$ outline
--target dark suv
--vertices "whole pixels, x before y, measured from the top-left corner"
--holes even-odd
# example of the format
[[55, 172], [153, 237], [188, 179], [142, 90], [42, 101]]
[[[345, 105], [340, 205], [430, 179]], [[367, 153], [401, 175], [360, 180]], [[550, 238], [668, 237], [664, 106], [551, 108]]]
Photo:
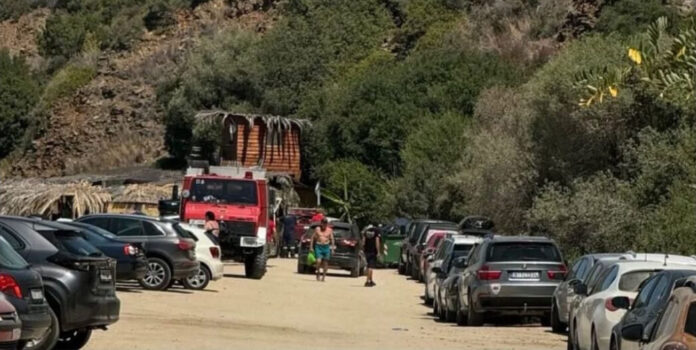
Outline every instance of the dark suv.
[[[120, 300], [116, 297], [115, 282], [115, 263], [83, 239], [69, 226], [56, 225], [46, 226], [39, 220], [14, 217], [0, 217], [0, 235], [25, 259], [40, 273], [44, 284], [45, 297], [50, 307], [57, 317], [57, 321], [52, 325], [49, 337], [53, 338], [59, 330], [57, 347], [67, 349], [79, 349], [87, 343], [93, 329], [103, 329], [119, 320]], [[52, 348], [52, 344], [44, 344], [46, 349]]]
[[200, 265], [195, 256], [195, 238], [175, 221], [136, 215], [99, 214], [84, 216], [75, 221], [99, 227], [112, 233], [122, 241], [141, 245], [145, 251], [148, 262], [148, 271], [139, 281], [143, 288], [153, 290], [167, 290], [173, 281], [185, 279], [197, 271]]
[[543, 325], [549, 326], [552, 296], [556, 288], [564, 279], [567, 271], [560, 252], [554, 241], [544, 237], [504, 236], [488, 237], [470, 253], [467, 267], [459, 281], [459, 311], [470, 326], [480, 326], [491, 316], [506, 315], [541, 316]]
[[[45, 344], [49, 345], [55, 343], [59, 332], [52, 334], [47, 333], [53, 321], [57, 323], [56, 317], [49, 308], [44, 297], [43, 285], [41, 277], [38, 272], [30, 268], [28, 264], [12, 247], [5, 239], [0, 238], [0, 290], [5, 294], [6, 298], [14, 307], [21, 321], [21, 335], [19, 343], [19, 349], [25, 344], [33, 341], [36, 349], [45, 349]], [[4, 229], [0, 223], [0, 231]]]
[[[331, 256], [329, 262], [330, 267], [342, 269], [350, 271], [352, 277], [357, 277], [363, 274], [366, 264], [362, 251], [360, 234], [357, 225], [343, 222], [333, 222], [329, 224], [333, 229], [336, 248], [335, 252]], [[298, 253], [298, 273], [306, 273], [310, 269], [305, 264], [310, 247], [309, 247], [314, 231], [318, 225], [314, 224], [307, 229], [301, 240]]]

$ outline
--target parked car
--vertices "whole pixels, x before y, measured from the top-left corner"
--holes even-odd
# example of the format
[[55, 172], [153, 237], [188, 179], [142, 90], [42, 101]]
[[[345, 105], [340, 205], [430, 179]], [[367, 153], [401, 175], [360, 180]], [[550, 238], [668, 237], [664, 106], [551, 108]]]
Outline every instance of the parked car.
[[[570, 324], [570, 335], [571, 346], [575, 349], [587, 350], [592, 349], [609, 349], [611, 335], [613, 328], [625, 314], [626, 310], [617, 308], [612, 305], [612, 299], [621, 296], [632, 299], [636, 297], [641, 283], [658, 272], [664, 270], [685, 269], [690, 268], [688, 264], [679, 263], [631, 260], [619, 260], [610, 265], [603, 271], [592, 285], [588, 286], [579, 283], [575, 289], [575, 294], [587, 295], [580, 303], [572, 316]], [[696, 269], [696, 259], [691, 259], [694, 267]]]
[[196, 243], [191, 234], [182, 228], [179, 222], [138, 215], [108, 214], [93, 215], [83, 216], [76, 221], [99, 227], [110, 232], [125, 242], [141, 245], [145, 251], [148, 265], [148, 269], [144, 277], [138, 280], [143, 288], [153, 290], [165, 290], [169, 288], [173, 280], [183, 280], [195, 273], [199, 268], [199, 263], [196, 259], [195, 247]]
[[7, 299], [4, 294], [0, 293], [0, 349], [17, 349], [19, 345], [19, 341], [22, 328], [22, 323], [14, 306]]
[[[330, 223], [333, 229], [336, 249], [329, 259], [329, 268], [341, 269], [350, 271], [352, 277], [357, 277], [363, 275], [366, 265], [366, 260], [362, 251], [360, 232], [356, 224], [335, 221]], [[317, 224], [313, 224], [306, 231], [302, 237], [298, 253], [297, 272], [301, 274], [307, 273], [315, 268], [311, 266], [307, 266], [307, 258], [310, 248], [310, 244]]]
[[[44, 286], [45, 297], [52, 311], [57, 317], [50, 328], [49, 339], [55, 339], [55, 333], [59, 331], [56, 347], [66, 349], [80, 349], [88, 342], [94, 329], [103, 329], [119, 320], [120, 302], [116, 296], [115, 281], [115, 262], [86, 241], [72, 227], [56, 224], [49, 226], [39, 220], [14, 217], [0, 217], [0, 235], [28, 262], [41, 274]], [[34, 298], [39, 300], [38, 292], [32, 292]], [[50, 349], [49, 343], [44, 348]]]
[[[426, 242], [425, 247], [420, 259], [421, 263], [421, 267], [420, 270], [425, 272], [421, 275], [423, 276], [423, 281], [421, 281], [425, 283], [431, 268], [430, 264], [434, 261], [431, 258], [434, 254], [440, 245], [441, 241], [448, 235], [443, 231], [439, 231], [430, 236]], [[432, 300], [427, 300], [427, 282], [426, 284], [426, 304], [430, 305], [429, 304]]]
[[687, 280], [687, 277], [696, 275], [696, 265], [692, 270], [666, 270], [656, 274], [643, 282], [635, 301], [623, 296], [613, 298], [609, 306], [614, 308], [627, 310], [619, 323], [614, 326], [611, 335], [609, 349], [637, 350], [642, 347], [637, 340], [622, 340], [621, 331], [625, 326], [634, 328], [637, 324], [644, 330], [639, 342], [650, 339], [655, 331], [660, 316], [666, 308], [673, 290], [686, 285], [687, 281], [696, 281], [693, 277]]
[[[110, 232], [99, 227], [84, 223], [76, 222], [61, 222], [61, 224], [72, 226], [87, 241], [108, 256], [116, 260], [116, 280], [139, 280], [143, 278], [147, 271], [147, 259], [144, 251], [139, 243], [129, 243], [122, 240]], [[51, 223], [45, 223], [47, 226]]]
[[[57, 323], [57, 319], [50, 309], [43, 294], [43, 284], [40, 274], [29, 266], [29, 265], [12, 247], [4, 238], [0, 237], [0, 288], [3, 292], [0, 296], [4, 296], [4, 301], [10, 302], [21, 320], [21, 338], [17, 339], [19, 348], [23, 348], [25, 344], [30, 343], [37, 349], [45, 349], [57, 340], [58, 332], [48, 332], [53, 322]], [[6, 321], [0, 321], [0, 329], [9, 330], [13, 323], [9, 317]], [[7, 338], [4, 332], [0, 338], [0, 342]], [[5, 230], [4, 225], [0, 224], [0, 231]], [[3, 312], [1, 316], [7, 314]]]
[[426, 279], [426, 299], [428, 298], [428, 294], [432, 296], [433, 300], [433, 313], [437, 315], [446, 310], [440, 306], [445, 305], [444, 296], [442, 290], [442, 286], [446, 278], [453, 272], [455, 260], [460, 257], [467, 257], [472, 249], [482, 241], [477, 237], [458, 235], [452, 235], [446, 237], [441, 243], [437, 253], [433, 258], [433, 263]]
[[580, 257], [571, 268], [565, 280], [558, 285], [552, 297], [551, 308], [552, 306], [550, 324], [553, 332], [558, 333], [565, 332], [567, 328], [570, 302], [575, 296], [574, 290], [574, 286], [580, 283], [586, 283], [592, 268], [596, 262], [602, 259], [619, 258], [624, 254], [590, 254]]
[[219, 245], [215, 242], [206, 234], [205, 230], [199, 227], [186, 224], [181, 224], [182, 228], [190, 232], [196, 239], [196, 257], [200, 263], [199, 269], [193, 274], [180, 282], [188, 289], [201, 290], [206, 288], [210, 281], [215, 281], [221, 279], [224, 274], [224, 265], [221, 259], [221, 251]]
[[459, 228], [457, 224], [450, 222], [436, 222], [424, 225], [418, 234], [418, 239], [409, 247], [409, 255], [411, 270], [411, 278], [417, 281], [422, 281], [422, 275], [420, 259], [423, 251], [424, 251], [427, 238], [434, 233], [440, 231], [444, 231], [451, 234], [459, 234]]
[[409, 223], [406, 230], [406, 236], [401, 247], [401, 255], [399, 267], [399, 273], [406, 275], [411, 275], [411, 263], [410, 254], [412, 246], [416, 245], [420, 234], [427, 225], [431, 223], [442, 223], [445, 221], [426, 219], [418, 219]]
[[629, 342], [635, 343], [640, 342], [642, 350], [691, 350], [696, 349], [696, 284], [692, 279], [686, 286], [677, 288], [670, 296], [664, 311], [655, 319], [655, 324], [654, 331], [649, 333], [644, 329], [643, 324], [639, 323], [624, 326], [621, 331], [624, 343]]
[[466, 321], [462, 316], [456, 303], [458, 300], [458, 281], [467, 266], [468, 260], [468, 256], [459, 256], [453, 260], [449, 267], [449, 271], [446, 273], [437, 267], [432, 270], [442, 276], [438, 276], [437, 297], [437, 315], [441, 321], [453, 322], [455, 319], [458, 325], [463, 325]]
[[553, 240], [543, 237], [507, 236], [496, 236], [487, 238], [473, 250], [469, 257], [468, 266], [459, 280], [457, 307], [469, 326], [480, 326], [486, 322], [490, 316], [505, 315], [534, 316], [542, 317], [542, 324], [548, 326], [551, 308], [551, 298], [558, 284], [565, 279], [567, 271], [559, 249]]

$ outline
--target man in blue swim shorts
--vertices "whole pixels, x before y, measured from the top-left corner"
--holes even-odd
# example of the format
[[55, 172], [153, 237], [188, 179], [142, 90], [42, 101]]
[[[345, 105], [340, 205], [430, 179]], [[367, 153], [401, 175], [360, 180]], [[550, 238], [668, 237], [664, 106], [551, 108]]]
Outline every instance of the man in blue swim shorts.
[[322, 218], [320, 226], [316, 227], [310, 246], [313, 250], [316, 258], [316, 275], [317, 281], [324, 281], [325, 279], [328, 268], [328, 263], [332, 253], [335, 249], [335, 242], [332, 228], [328, 225], [328, 221], [326, 218]]

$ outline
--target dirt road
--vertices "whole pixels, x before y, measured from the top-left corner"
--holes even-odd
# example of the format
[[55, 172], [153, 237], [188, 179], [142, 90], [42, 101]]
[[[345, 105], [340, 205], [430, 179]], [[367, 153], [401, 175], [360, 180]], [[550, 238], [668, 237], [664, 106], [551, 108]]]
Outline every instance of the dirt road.
[[120, 321], [106, 332], [96, 331], [87, 349], [303, 349], [492, 349], [508, 350], [519, 349], [540, 350], [565, 348], [564, 338], [550, 333], [547, 329], [532, 326], [469, 328], [434, 321], [420, 299], [423, 285], [408, 281], [393, 270], [379, 270], [374, 278], [379, 285], [375, 288], [363, 288], [364, 279], [354, 279], [341, 272], [328, 277], [325, 283], [315, 281], [313, 276], [295, 274], [295, 260], [272, 259], [266, 276], [260, 281], [242, 279], [242, 267], [237, 265], [226, 266], [226, 277], [211, 284], [208, 290], [194, 293], [179, 288], [166, 292], [152, 292], [126, 287], [118, 288], [122, 304]]

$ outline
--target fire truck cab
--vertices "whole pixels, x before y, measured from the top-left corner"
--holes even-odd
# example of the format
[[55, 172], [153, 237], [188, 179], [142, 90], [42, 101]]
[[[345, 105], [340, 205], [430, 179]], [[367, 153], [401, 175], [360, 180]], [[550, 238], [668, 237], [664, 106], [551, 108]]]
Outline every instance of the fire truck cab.
[[264, 171], [259, 169], [236, 167], [211, 166], [206, 168], [189, 168], [184, 178], [180, 211], [181, 222], [203, 227], [205, 221], [206, 213], [211, 212], [220, 224], [220, 233], [218, 239], [221, 249], [223, 259], [244, 262], [246, 278], [261, 279], [266, 271], [266, 255], [265, 248], [267, 237], [269, 201], [269, 190]]

